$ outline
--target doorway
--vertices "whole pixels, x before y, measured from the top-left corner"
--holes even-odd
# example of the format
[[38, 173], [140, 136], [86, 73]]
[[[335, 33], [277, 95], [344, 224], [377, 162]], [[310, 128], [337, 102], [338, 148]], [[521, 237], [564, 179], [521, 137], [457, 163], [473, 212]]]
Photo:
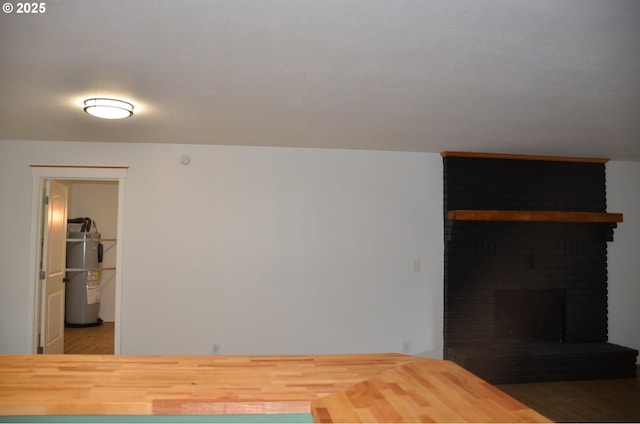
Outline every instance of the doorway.
[[[66, 285], [66, 322], [64, 340], [64, 354], [114, 354], [115, 302], [116, 296], [115, 279], [117, 244], [118, 181], [66, 180], [62, 182], [69, 186], [68, 218], [76, 223], [79, 218], [91, 220], [91, 228], [86, 228], [89, 233], [95, 232], [100, 235], [93, 244], [99, 243], [101, 247], [101, 261], [99, 265], [100, 271], [96, 272], [95, 302], [91, 305], [87, 304], [88, 297], [84, 285], [85, 272], [71, 272], [66, 275], [69, 279]], [[68, 231], [71, 238], [74, 233], [78, 237], [81, 224], [68, 223]], [[81, 242], [69, 242], [66, 249], [82, 249], [85, 244]], [[67, 259], [67, 265], [73, 267], [73, 260]], [[88, 308], [92, 308], [90, 314]]]
[[[120, 319], [122, 260], [122, 250], [116, 246], [122, 241], [123, 230], [124, 190], [127, 167], [65, 167], [32, 166], [33, 180], [31, 250], [34, 267], [32, 273], [34, 283], [31, 287], [31, 295], [32, 321], [30, 322], [31, 342], [30, 350], [34, 353], [41, 351], [44, 331], [47, 327], [46, 317], [42, 313], [42, 294], [47, 285], [47, 281], [41, 279], [42, 240], [46, 237], [46, 228], [40, 223], [44, 222], [42, 211], [46, 209], [42, 194], [44, 189], [50, 181], [55, 181], [69, 188], [68, 218], [83, 217], [91, 217], [98, 226], [93, 230], [100, 232], [104, 250], [100, 273], [100, 321], [104, 321], [106, 325], [93, 333], [89, 327], [75, 330], [90, 330], [79, 337], [84, 340], [100, 339], [99, 343], [104, 343], [105, 334], [111, 334], [112, 353], [120, 354]], [[90, 353], [69, 351], [65, 344], [64, 353]], [[78, 332], [73, 335], [78, 341]]]

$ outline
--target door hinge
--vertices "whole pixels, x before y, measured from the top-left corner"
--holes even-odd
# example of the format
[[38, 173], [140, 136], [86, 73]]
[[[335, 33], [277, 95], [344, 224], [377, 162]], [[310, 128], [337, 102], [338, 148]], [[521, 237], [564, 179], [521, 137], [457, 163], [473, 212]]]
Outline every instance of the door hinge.
[[46, 274], [44, 270], [41, 270], [39, 273], [39, 278], [40, 280], [44, 280], [46, 278]]
[[49, 196], [44, 196], [43, 200], [43, 204], [46, 205], [50, 204], [49, 203]]

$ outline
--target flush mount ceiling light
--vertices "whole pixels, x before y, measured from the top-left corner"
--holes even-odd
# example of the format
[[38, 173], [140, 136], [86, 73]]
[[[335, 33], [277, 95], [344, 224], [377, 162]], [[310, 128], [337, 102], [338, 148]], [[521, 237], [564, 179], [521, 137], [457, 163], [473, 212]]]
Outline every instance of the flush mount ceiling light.
[[127, 118], [133, 115], [133, 110], [134, 106], [130, 103], [116, 99], [102, 98], [91, 98], [84, 101], [84, 111], [94, 116], [105, 119], [120, 119]]

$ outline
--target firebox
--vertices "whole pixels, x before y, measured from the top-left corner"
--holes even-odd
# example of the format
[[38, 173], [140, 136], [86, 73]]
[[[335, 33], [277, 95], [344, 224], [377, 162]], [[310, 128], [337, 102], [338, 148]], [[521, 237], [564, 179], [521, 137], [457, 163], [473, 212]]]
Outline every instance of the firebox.
[[495, 290], [494, 317], [495, 338], [505, 340], [525, 340], [559, 342], [564, 342], [564, 290], [559, 289], [543, 290], [519, 290]]

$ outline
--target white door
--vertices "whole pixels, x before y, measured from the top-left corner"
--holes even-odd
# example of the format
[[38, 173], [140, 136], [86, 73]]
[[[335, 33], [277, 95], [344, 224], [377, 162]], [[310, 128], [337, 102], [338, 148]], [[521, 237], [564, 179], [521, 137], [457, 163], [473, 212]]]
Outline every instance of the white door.
[[45, 208], [43, 229], [42, 268], [44, 278], [42, 284], [41, 304], [40, 308], [41, 314], [40, 344], [43, 353], [64, 354], [65, 287], [66, 249], [67, 225], [68, 187], [58, 182], [47, 180], [46, 185], [46, 196], [48, 196], [48, 203]]

